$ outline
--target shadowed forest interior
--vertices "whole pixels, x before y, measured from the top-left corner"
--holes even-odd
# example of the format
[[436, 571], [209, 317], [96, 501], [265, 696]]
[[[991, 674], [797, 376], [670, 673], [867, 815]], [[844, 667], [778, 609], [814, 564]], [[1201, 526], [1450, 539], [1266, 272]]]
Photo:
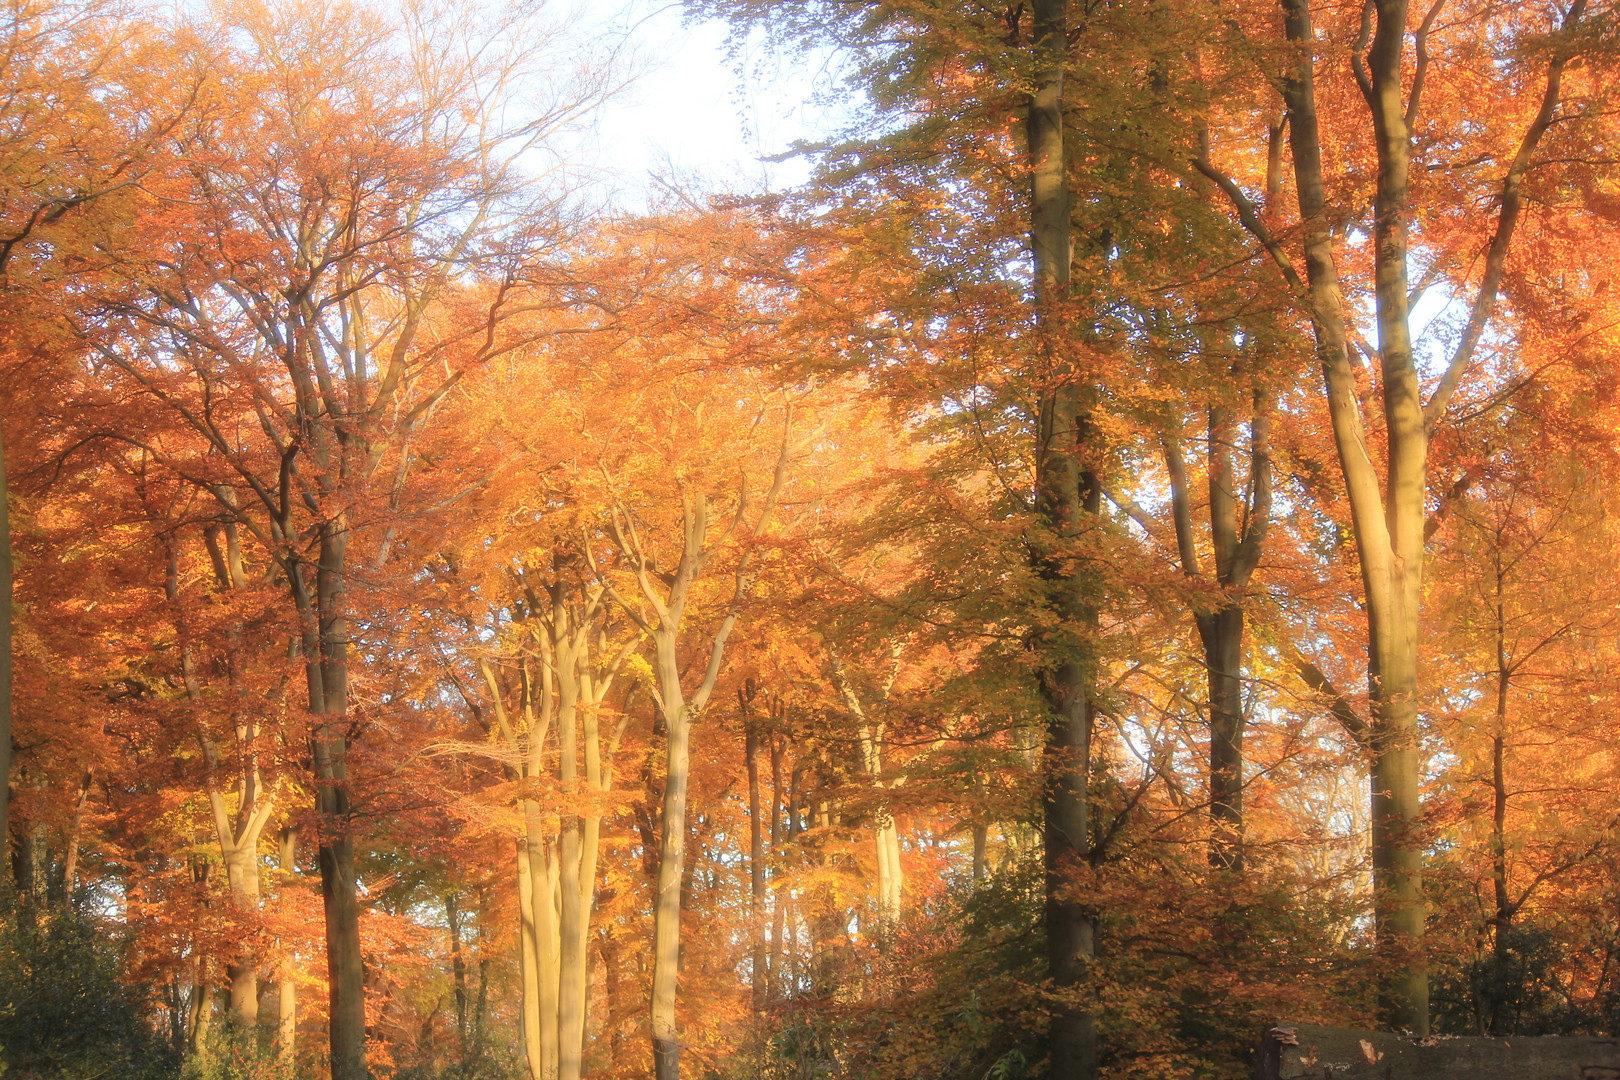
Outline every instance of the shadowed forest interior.
[[1258, 1034], [1278, 1019], [1426, 1035], [1620, 1035], [1620, 256], [1620, 15], [1609, 1], [687, 0], [685, 19], [727, 27], [736, 82], [810, 70], [827, 131], [789, 152], [806, 179], [767, 185], [660, 174], [639, 206], [593, 160], [593, 142], [656, 57], [600, 11], [489, 0], [5, 0], [0, 5], [0, 659], [0, 1074], [34, 1080], [752, 1080], [1232, 1080], [1253, 1075]]

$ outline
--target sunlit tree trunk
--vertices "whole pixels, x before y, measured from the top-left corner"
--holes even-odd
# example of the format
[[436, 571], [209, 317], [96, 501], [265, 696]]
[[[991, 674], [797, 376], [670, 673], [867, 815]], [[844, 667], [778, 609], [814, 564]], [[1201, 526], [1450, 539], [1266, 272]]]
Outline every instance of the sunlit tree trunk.
[[[286, 1064], [296, 1060], [297, 993], [292, 961], [289, 957], [284, 963], [278, 979], [278, 1034], [277, 1039], [278, 1059]], [[297, 868], [296, 859], [297, 829], [293, 827], [282, 828], [279, 838], [279, 864], [282, 888], [290, 888], [296, 879]]]
[[88, 769], [84, 772], [80, 785], [80, 792], [69, 827], [61, 881], [64, 902], [71, 903], [76, 885], [79, 851], [88, 801], [93, 782], [93, 773]]
[[[557, 928], [560, 954], [557, 1022], [559, 1043], [558, 1080], [579, 1080], [584, 1033], [584, 1001], [586, 982], [586, 932], [589, 926], [581, 890], [581, 819], [576, 810], [563, 809], [558, 846], [559, 923]], [[584, 654], [585, 627], [574, 628], [560, 579], [553, 596], [551, 629], [556, 670], [559, 778], [565, 798], [577, 800], [579, 783], [579, 719], [581, 666], [588, 662]]]
[[[676, 1006], [680, 953], [680, 920], [686, 864], [687, 800], [690, 771], [691, 725], [710, 700], [724, 661], [725, 647], [751, 583], [749, 553], [740, 555], [725, 615], [708, 640], [708, 655], [700, 681], [689, 697], [683, 685], [678, 653], [690, 590], [716, 549], [710, 543], [710, 495], [682, 490], [681, 553], [671, 574], [657, 571], [633, 522], [621, 506], [613, 509], [611, 523], [615, 545], [634, 571], [640, 603], [627, 599], [605, 577], [600, 581], [615, 602], [654, 643], [654, 673], [667, 734], [667, 775], [662, 806], [654, 916], [654, 964], [651, 1003], [651, 1031], [656, 1080], [678, 1080], [680, 1069]], [[773, 513], [789, 465], [791, 413], [789, 409], [774, 477], [751, 535], [761, 537]], [[746, 490], [738, 492], [738, 509], [727, 534], [740, 526], [748, 504]], [[601, 569], [591, 562], [601, 579]]]
[[1523, 199], [1520, 186], [1539, 142], [1558, 117], [1563, 71], [1581, 45], [1573, 32], [1583, 19], [1587, 2], [1577, 0], [1562, 12], [1562, 30], [1550, 40], [1546, 84], [1539, 106], [1503, 176], [1496, 226], [1484, 259], [1481, 284], [1439, 384], [1427, 403], [1423, 402], [1409, 324], [1408, 191], [1414, 118], [1418, 115], [1428, 59], [1426, 40], [1442, 7], [1436, 2], [1413, 33], [1416, 61], [1406, 64], [1408, 7], [1404, 0], [1371, 0], [1349, 64], [1368, 108], [1377, 163], [1373, 209], [1374, 293], [1386, 451], [1382, 474], [1370, 448], [1358, 393], [1342, 288], [1336, 265], [1315, 93], [1316, 41], [1308, 0], [1284, 0], [1285, 34], [1299, 56], [1282, 78], [1306, 272], [1302, 279], [1239, 187], [1203, 159], [1196, 166], [1223, 188], [1245, 226], [1262, 244], [1309, 309], [1324, 377], [1326, 399], [1355, 535], [1368, 623], [1368, 680], [1371, 717], [1366, 739], [1372, 758], [1370, 797], [1376, 945], [1380, 958], [1379, 1014], [1388, 1027], [1428, 1033], [1428, 977], [1422, 946], [1425, 917], [1422, 878], [1424, 844], [1420, 829], [1421, 748], [1418, 721], [1418, 638], [1426, 523], [1427, 450], [1430, 430], [1441, 420], [1490, 322]]
[[531, 845], [527, 837], [520, 837], [514, 842], [519, 894], [519, 916], [520, 920], [519, 951], [521, 989], [520, 1024], [528, 1075], [535, 1080], [545, 1077], [545, 1050], [541, 1036], [541, 977], [538, 964], [541, 953], [535, 920], [536, 894]]

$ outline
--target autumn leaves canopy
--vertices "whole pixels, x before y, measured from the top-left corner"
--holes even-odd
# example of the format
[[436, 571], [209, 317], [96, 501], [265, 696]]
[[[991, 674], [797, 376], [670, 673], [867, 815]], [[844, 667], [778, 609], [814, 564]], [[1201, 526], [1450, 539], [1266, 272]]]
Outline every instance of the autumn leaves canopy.
[[[763, 51], [834, 50], [844, 130], [812, 149], [813, 181], [766, 197], [682, 191], [638, 214], [600, 211], [563, 150], [621, 86], [611, 46], [529, 7], [232, 3], [193, 12], [27, 0], [6, 9], [0, 72], [0, 404], [8, 514], [0, 520], [11, 871], [0, 963], [18, 965], [86, 924], [115, 939], [130, 1010], [200, 1076], [239, 1060], [267, 1075], [387, 1076], [1245, 1076], [1253, 1034], [1279, 1014], [1424, 1032], [1612, 1032], [1617, 1008], [1614, 758], [1620, 492], [1615, 485], [1614, 16], [1581, 0], [1531, 9], [1457, 1], [1245, 8], [1183, 0], [1088, 5], [726, 0], [696, 6]], [[51, 1075], [40, 1052], [8, 1048], [0, 1065]]]

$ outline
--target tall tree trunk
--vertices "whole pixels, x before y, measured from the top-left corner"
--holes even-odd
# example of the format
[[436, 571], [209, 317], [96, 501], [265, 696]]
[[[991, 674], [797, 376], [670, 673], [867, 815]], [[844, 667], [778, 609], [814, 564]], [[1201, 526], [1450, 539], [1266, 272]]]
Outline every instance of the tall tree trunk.
[[1212, 822], [1210, 863], [1220, 869], [1241, 870], [1243, 865], [1243, 736], [1244, 722], [1241, 683], [1244, 612], [1240, 605], [1228, 604], [1213, 612], [1198, 614], [1197, 623], [1205, 653], [1210, 709], [1210, 811]]
[[1406, 190], [1409, 149], [1400, 73], [1406, 4], [1378, 0], [1378, 26], [1370, 54], [1372, 78], [1362, 85], [1373, 115], [1379, 164], [1374, 221], [1377, 314], [1388, 441], [1387, 494], [1370, 455], [1347, 340], [1342, 293], [1334, 262], [1314, 93], [1313, 32], [1307, 0], [1285, 0], [1286, 36], [1303, 54], [1284, 82], [1311, 309], [1333, 430], [1357, 540], [1368, 621], [1368, 671], [1372, 724], [1371, 815], [1377, 949], [1382, 959], [1378, 1009], [1385, 1025], [1423, 1035], [1428, 1032], [1428, 980], [1421, 944], [1425, 914], [1421, 888], [1422, 844], [1418, 831], [1420, 764], [1417, 724], [1417, 629], [1422, 567], [1427, 435], [1407, 322], [1406, 245]]
[[515, 841], [516, 867], [519, 889], [519, 917], [520, 921], [519, 950], [521, 991], [519, 1019], [528, 1074], [531, 1080], [542, 1080], [545, 1074], [544, 1065], [546, 1059], [541, 1037], [541, 989], [542, 981], [538, 966], [541, 953], [535, 918], [537, 908], [532, 846], [527, 838], [521, 837]]
[[448, 930], [450, 934], [456, 1030], [464, 1068], [470, 1064], [467, 1023], [468, 1015], [467, 974], [456, 894], [451, 891], [444, 899]]
[[71, 903], [75, 888], [81, 839], [88, 800], [93, 780], [93, 773], [87, 769], [82, 776], [79, 795], [70, 825], [67, 841], [62, 874], [62, 888], [64, 901]]
[[[652, 1034], [656, 1080], [679, 1080], [679, 1045], [675, 1011], [680, 952], [681, 889], [685, 864], [686, 806], [690, 765], [690, 719], [677, 697], [677, 706], [667, 718], [668, 729], [667, 776], [664, 790], [654, 925], [654, 970], [652, 996]], [[668, 665], [671, 678], [679, 679], [672, 640], [666, 651], [660, 641], [660, 666]]]
[[3, 431], [0, 431], [0, 844], [9, 842], [10, 830], [9, 809], [12, 744], [11, 724], [12, 670], [13, 576], [9, 529], [9, 498], [6, 480]]
[[756, 1014], [763, 1012], [769, 1000], [768, 944], [766, 940], [766, 896], [764, 826], [761, 811], [758, 725], [749, 711], [749, 699], [739, 690], [744, 716], [750, 835], [750, 854], [749, 861], [751, 916], [750, 924], [752, 1005]]
[[[1041, 686], [1049, 711], [1042, 761], [1044, 878], [1048, 973], [1053, 993], [1049, 1022], [1049, 1074], [1053, 1080], [1089, 1080], [1097, 1074], [1095, 1018], [1078, 998], [1094, 946], [1094, 920], [1073, 895], [1073, 877], [1089, 856], [1089, 771], [1091, 714], [1087, 644], [1080, 640], [1096, 617], [1087, 604], [1071, 551], [1037, 551], [1036, 558], [1051, 595], [1049, 601], [1063, 626], [1045, 642]], [[1034, 91], [1028, 106], [1027, 136], [1032, 178], [1031, 237], [1038, 332], [1044, 350], [1036, 464], [1037, 508], [1052, 536], [1045, 542], [1055, 548], [1075, 543], [1086, 520], [1100, 512], [1100, 488], [1079, 462], [1087, 427], [1079, 387], [1057, 375], [1054, 350], [1063, 332], [1062, 316], [1052, 309], [1068, 300], [1072, 251], [1071, 214], [1063, 131], [1064, 87], [1068, 33], [1066, 0], [1033, 0], [1033, 47], [1037, 55]]]
[[[1374, 209], [1375, 295], [1388, 456], [1385, 507], [1387, 547], [1363, 563], [1372, 654], [1369, 669], [1375, 725], [1372, 788], [1372, 843], [1381, 949], [1396, 965], [1379, 997], [1382, 1010], [1390, 1026], [1428, 1034], [1428, 976], [1422, 952], [1425, 912], [1421, 881], [1424, 847], [1420, 830], [1421, 747], [1418, 726], [1418, 636], [1424, 554], [1428, 440], [1420, 382], [1413, 356], [1409, 324], [1407, 246], [1410, 145], [1402, 72], [1407, 10], [1405, 0], [1379, 0], [1377, 25], [1368, 59], [1373, 90], [1369, 96], [1379, 160]], [[1357, 531], [1361, 546], [1370, 541]]]
[[[1422, 402], [1410, 335], [1407, 245], [1411, 126], [1418, 109], [1426, 51], [1420, 46], [1409, 97], [1403, 97], [1407, 5], [1401, 0], [1374, 0], [1378, 23], [1364, 64], [1357, 45], [1351, 64], [1371, 114], [1378, 168], [1374, 205], [1375, 296], [1387, 460], [1382, 479], [1369, 451], [1344, 319], [1345, 306], [1335, 265], [1314, 93], [1315, 39], [1307, 0], [1284, 0], [1286, 38], [1300, 54], [1282, 81], [1307, 269], [1303, 283], [1236, 185], [1200, 161], [1199, 168], [1223, 186], [1250, 232], [1262, 241], [1290, 284], [1306, 294], [1324, 375], [1327, 401], [1357, 544], [1368, 623], [1372, 847], [1376, 944], [1380, 962], [1379, 1013], [1387, 1027], [1428, 1033], [1428, 976], [1422, 949], [1425, 914], [1422, 884], [1423, 839], [1420, 832], [1421, 751], [1417, 709], [1419, 608], [1424, 554], [1428, 432], [1442, 417], [1490, 321], [1523, 198], [1520, 187], [1541, 138], [1557, 119], [1563, 70], [1581, 46], [1573, 32], [1584, 17], [1587, 0], [1575, 0], [1564, 11], [1559, 40], [1553, 41], [1543, 99], [1503, 177], [1498, 218], [1470, 316], [1429, 403]], [[1416, 32], [1421, 44], [1440, 9], [1436, 4]]]
[[358, 887], [354, 856], [346, 766], [348, 629], [344, 598], [347, 538], [346, 515], [340, 514], [320, 525], [320, 554], [312, 606], [301, 564], [296, 566], [293, 584], [305, 622], [305, 657], [311, 711], [317, 725], [313, 740], [316, 781], [316, 809], [321, 821], [316, 853], [321, 876], [329, 988], [329, 1040], [332, 1080], [367, 1080], [363, 957], [359, 927]]
[[[779, 860], [783, 857], [783, 817], [785, 810], [782, 770], [785, 738], [779, 739], [773, 729], [770, 742], [772, 778], [772, 812], [770, 826], [771, 856]], [[781, 993], [781, 981], [785, 960], [785, 911], [788, 897], [779, 893], [772, 904], [772, 923], [768, 961], [770, 968], [771, 994]], [[773, 718], [779, 726], [786, 715], [773, 708]]]
[[[296, 987], [290, 961], [285, 961], [278, 980], [278, 1059], [285, 1064], [296, 1061], [296, 1026], [297, 1022]], [[296, 847], [298, 830], [294, 827], [282, 828], [279, 838], [279, 865], [282, 889], [289, 887], [296, 877]]]
[[[1494, 910], [1492, 923], [1495, 984], [1498, 989], [1502, 987], [1509, 969], [1511, 936], [1514, 909], [1508, 889], [1505, 825], [1508, 795], [1505, 777], [1505, 751], [1508, 705], [1513, 670], [1508, 660], [1503, 596], [1504, 576], [1499, 543], [1496, 554], [1495, 638], [1497, 669], [1497, 684], [1492, 742], [1492, 783], [1491, 858]], [[1510, 1034], [1501, 993], [1492, 996], [1487, 1033], [1496, 1036]]]
[[[559, 875], [559, 991], [557, 1000], [558, 1052], [558, 1080], [579, 1080], [584, 1033], [584, 1017], [586, 920], [582, 911], [581, 878], [581, 816], [570, 807], [563, 808], [558, 847]], [[579, 798], [579, 742], [580, 666], [584, 659], [576, 647], [579, 641], [560, 601], [554, 607], [555, 652], [557, 664], [557, 708], [559, 747], [559, 777], [565, 798]]]

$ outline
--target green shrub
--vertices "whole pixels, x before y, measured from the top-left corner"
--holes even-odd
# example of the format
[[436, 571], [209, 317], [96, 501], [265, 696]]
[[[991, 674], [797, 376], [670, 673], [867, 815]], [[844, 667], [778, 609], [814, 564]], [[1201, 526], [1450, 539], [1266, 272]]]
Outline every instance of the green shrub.
[[179, 1067], [176, 1052], [151, 1027], [152, 1009], [120, 979], [121, 951], [118, 941], [91, 921], [65, 907], [5, 904], [0, 907], [0, 1069], [9, 1080], [168, 1080]]

